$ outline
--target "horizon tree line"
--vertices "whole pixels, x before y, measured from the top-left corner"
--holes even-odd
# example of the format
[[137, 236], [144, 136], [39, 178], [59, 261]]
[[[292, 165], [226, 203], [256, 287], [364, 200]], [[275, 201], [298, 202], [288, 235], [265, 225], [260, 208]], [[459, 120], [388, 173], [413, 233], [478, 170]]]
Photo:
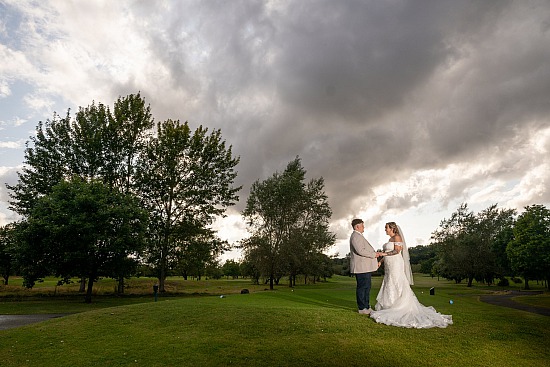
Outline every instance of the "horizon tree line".
[[467, 286], [472, 286], [473, 280], [490, 284], [508, 285], [507, 277], [523, 277], [524, 289], [529, 289], [529, 280], [541, 280], [546, 283], [546, 287], [550, 289], [550, 210], [544, 206], [537, 204], [526, 206], [519, 216], [515, 209], [498, 209], [496, 203], [477, 213], [472, 212], [464, 202], [450, 217], [442, 220], [438, 229], [433, 232], [430, 245], [420, 250], [411, 249], [411, 263], [418, 255], [419, 270], [424, 273], [441, 276], [459, 283], [463, 280], [467, 280]]

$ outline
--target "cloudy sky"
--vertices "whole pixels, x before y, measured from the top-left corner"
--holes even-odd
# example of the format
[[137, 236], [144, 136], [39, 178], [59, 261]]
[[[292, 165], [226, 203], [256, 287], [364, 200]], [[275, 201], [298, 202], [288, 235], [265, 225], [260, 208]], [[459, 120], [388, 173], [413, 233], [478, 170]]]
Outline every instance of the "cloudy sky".
[[34, 133], [37, 123], [97, 101], [112, 106], [116, 98], [140, 91], [150, 105], [156, 121], [175, 119], [222, 130], [222, 135], [240, 158], [238, 184], [243, 185], [240, 202], [228, 212], [228, 217], [216, 223], [220, 236], [234, 242], [246, 235], [240, 216], [253, 182], [285, 169], [287, 163], [299, 155], [310, 179], [323, 176], [333, 213], [331, 228], [339, 238], [331, 253], [347, 254], [351, 218], [360, 217], [367, 221], [366, 235], [378, 249], [385, 240], [383, 223], [396, 220], [402, 227], [410, 246], [428, 244], [431, 233], [465, 201], [475, 213], [496, 203], [501, 207], [521, 210], [532, 203], [550, 206], [550, 8], [547, 1], [366, 0], [224, 1], [52, 1], [0, 0], [0, 226], [17, 219], [7, 208], [8, 195], [4, 183], [15, 183], [24, 160], [25, 143]]

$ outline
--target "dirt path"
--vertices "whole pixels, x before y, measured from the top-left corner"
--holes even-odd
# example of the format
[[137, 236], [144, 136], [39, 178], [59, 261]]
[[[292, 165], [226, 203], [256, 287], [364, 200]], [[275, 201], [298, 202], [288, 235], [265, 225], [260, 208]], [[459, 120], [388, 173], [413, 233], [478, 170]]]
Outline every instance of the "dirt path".
[[61, 317], [67, 314], [33, 314], [31, 315], [0, 315], [0, 330], [3, 330], [40, 322], [53, 318]]
[[544, 293], [541, 291], [507, 291], [507, 294], [502, 294], [484, 295], [480, 296], [480, 301], [494, 305], [512, 308], [546, 316], [550, 316], [550, 308], [534, 306], [526, 304], [519, 303], [513, 300], [512, 297], [540, 294]]

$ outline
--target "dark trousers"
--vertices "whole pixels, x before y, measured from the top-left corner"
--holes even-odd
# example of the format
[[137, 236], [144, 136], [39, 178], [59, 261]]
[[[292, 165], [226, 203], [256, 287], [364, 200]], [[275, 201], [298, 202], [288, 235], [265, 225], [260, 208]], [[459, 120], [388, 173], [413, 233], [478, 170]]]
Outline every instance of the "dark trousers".
[[371, 273], [361, 273], [359, 274], [355, 274], [356, 278], [357, 285], [356, 290], [356, 297], [358, 308], [359, 310], [366, 309], [370, 309], [370, 300], [371, 278]]

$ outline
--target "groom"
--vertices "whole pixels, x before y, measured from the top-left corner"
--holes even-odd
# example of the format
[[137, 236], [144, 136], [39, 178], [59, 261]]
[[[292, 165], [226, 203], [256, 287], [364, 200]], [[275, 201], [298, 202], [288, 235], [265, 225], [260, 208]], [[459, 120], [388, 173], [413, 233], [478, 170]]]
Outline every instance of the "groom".
[[371, 273], [378, 269], [378, 264], [377, 260], [378, 254], [363, 235], [364, 229], [364, 222], [360, 219], [353, 219], [351, 223], [353, 230], [350, 239], [350, 272], [355, 274], [357, 283], [356, 292], [356, 297], [359, 313], [369, 315], [372, 310], [370, 306]]

